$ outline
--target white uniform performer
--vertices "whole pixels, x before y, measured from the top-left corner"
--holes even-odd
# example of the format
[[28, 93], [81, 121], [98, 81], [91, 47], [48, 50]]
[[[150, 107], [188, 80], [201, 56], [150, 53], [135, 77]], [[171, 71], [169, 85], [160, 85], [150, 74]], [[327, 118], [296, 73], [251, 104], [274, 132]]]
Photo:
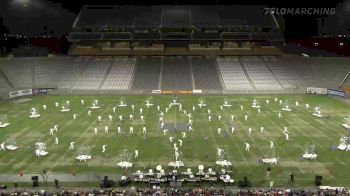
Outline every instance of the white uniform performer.
[[45, 105], [43, 105], [43, 109], [46, 110], [47, 108], [47, 106]]
[[129, 133], [131, 134], [135, 133], [133, 132], [133, 128], [132, 125], [129, 129]]
[[109, 120], [112, 121], [113, 121], [113, 116], [111, 115], [109, 115]]
[[240, 107], [240, 108], [242, 112], [244, 108], [242, 104]]
[[278, 118], [282, 118], [282, 113], [280, 111], [278, 114]]
[[223, 106], [221, 104], [220, 109], [223, 110]]
[[84, 103], [84, 100], [81, 100], [81, 105], [84, 105], [85, 101]]
[[88, 116], [91, 116], [91, 111], [89, 110], [88, 112]]
[[5, 143], [4, 142], [0, 144], [0, 150], [6, 150], [5, 147]]
[[252, 132], [252, 128], [249, 128], [248, 130], [249, 134], [250, 136]]
[[162, 122], [161, 123], [161, 129], [165, 128], [164, 127], [164, 124], [166, 123]]
[[116, 109], [116, 107], [113, 107], [113, 113], [115, 113]]
[[146, 132], [146, 127], [143, 127], [142, 130], [143, 134], [145, 135], [147, 131]]
[[134, 105], [131, 105], [132, 110], [134, 111]]
[[270, 148], [273, 149], [274, 147], [274, 142], [272, 141], [270, 141]]
[[299, 102], [297, 100], [295, 103], [295, 107], [299, 107]]
[[224, 151], [224, 150], [218, 147], [217, 148], [217, 154], [220, 158], [221, 156]]
[[144, 116], [142, 115], [140, 117], [142, 122], [143, 120], [144, 122]]
[[173, 141], [173, 137], [169, 137], [169, 142], [172, 143]]
[[97, 134], [98, 131], [97, 128], [94, 128], [94, 134]]
[[109, 127], [107, 126], [105, 126], [105, 133], [107, 134], [109, 130]]
[[122, 121], [123, 120], [123, 116], [121, 115], [119, 115], [119, 120]]
[[120, 133], [121, 133], [121, 127], [118, 126], [117, 128], [117, 132]]
[[208, 121], [211, 122], [211, 115], [208, 116]]
[[258, 112], [258, 116], [261, 112], [261, 109], [259, 107]]
[[102, 148], [102, 152], [103, 154], [106, 150], [107, 145], [103, 145]]
[[189, 131], [193, 131], [193, 129], [191, 125], [189, 125], [188, 128]]
[[137, 149], [135, 149], [135, 158], [138, 158], [138, 155], [139, 153]]
[[58, 102], [55, 102], [55, 106], [56, 108], [60, 105], [59, 104]]
[[168, 129], [163, 129], [163, 135], [166, 135], [168, 131]]
[[160, 105], [157, 105], [157, 111], [160, 111]]
[[102, 120], [102, 116], [98, 116], [98, 121], [101, 122]]
[[55, 137], [55, 143], [57, 146], [59, 142], [57, 137]]
[[244, 118], [245, 118], [245, 121], [247, 121], [248, 117], [247, 113]]
[[289, 138], [289, 134], [287, 132], [285, 135], [285, 138], [288, 142]]
[[192, 109], [193, 113], [195, 110], [195, 106], [193, 106]]
[[132, 122], [133, 118], [133, 115], [131, 114], [130, 113], [129, 118]]
[[55, 131], [57, 132], [58, 130], [58, 125], [56, 123], [54, 126]]
[[50, 128], [49, 135], [54, 135], [54, 129], [52, 128]]
[[231, 133], [233, 134], [235, 130], [235, 128], [233, 127], [231, 127]]
[[69, 150], [70, 148], [70, 150], [74, 150], [74, 146], [75, 142], [70, 142]]
[[182, 111], [182, 104], [180, 104], [179, 107], [179, 111]]
[[249, 151], [250, 149], [250, 144], [249, 143], [245, 143], [246, 147], [246, 151]]
[[186, 132], [182, 132], [182, 138], [186, 138]]
[[305, 104], [305, 109], [309, 109], [310, 107], [310, 105], [309, 104]]
[[234, 115], [231, 115], [231, 121], [235, 120], [234, 119]]
[[283, 103], [283, 101], [281, 100], [279, 100], [279, 104], [282, 105]]
[[209, 108], [208, 110], [208, 114], [210, 115], [211, 114], [211, 110]]
[[218, 128], [217, 131], [220, 136], [221, 130], [221, 128]]
[[70, 102], [69, 99], [68, 101], [67, 99], [66, 104], [68, 104], [69, 106]]
[[270, 103], [269, 100], [266, 100], [266, 104], [269, 104]]
[[221, 118], [222, 118], [220, 114], [218, 117], [219, 122], [220, 120], [221, 122]]
[[180, 148], [182, 146], [182, 142], [184, 142], [180, 139], [178, 139]]
[[77, 118], [77, 114], [73, 114], [73, 119], [75, 120]]
[[143, 109], [141, 107], [139, 111], [140, 111], [140, 115], [141, 114], [143, 113]]
[[264, 127], [260, 127], [260, 132], [263, 133], [264, 129]]
[[278, 99], [279, 98], [275, 98], [274, 100], [276, 104], [278, 100]]

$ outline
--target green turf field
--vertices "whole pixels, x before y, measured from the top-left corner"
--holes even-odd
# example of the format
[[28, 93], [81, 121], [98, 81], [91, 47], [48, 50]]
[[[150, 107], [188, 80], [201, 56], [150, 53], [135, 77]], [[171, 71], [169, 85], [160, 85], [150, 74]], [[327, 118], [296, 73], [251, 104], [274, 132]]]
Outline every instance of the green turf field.
[[[179, 100], [187, 111], [191, 111], [193, 115], [193, 132], [188, 132], [187, 137], [180, 148], [180, 158], [185, 164], [184, 169], [190, 167], [196, 172], [199, 164], [217, 169], [221, 167], [215, 166], [217, 146], [224, 149], [226, 158], [233, 163], [234, 180], [238, 181], [246, 175], [254, 186], [268, 186], [268, 182], [265, 176], [268, 165], [258, 163], [258, 159], [275, 153], [280, 159], [278, 165], [272, 166], [272, 176], [275, 180], [275, 186], [284, 186], [288, 184], [289, 174], [292, 170], [295, 174], [297, 186], [312, 186], [315, 174], [323, 176], [322, 184], [343, 186], [350, 184], [350, 163], [349, 152], [337, 151], [333, 153], [332, 144], [338, 145], [340, 137], [344, 136], [348, 133], [341, 125], [346, 117], [350, 112], [350, 107], [337, 100], [323, 96], [276, 96], [293, 107], [293, 112], [289, 113], [283, 112], [283, 118], [279, 119], [278, 114], [282, 106], [274, 102], [274, 96], [179, 96]], [[150, 100], [154, 105], [160, 104], [163, 112], [174, 96], [37, 96], [28, 101], [20, 103], [17, 99], [9, 102], [0, 103], [0, 117], [6, 119], [12, 124], [8, 127], [0, 129], [0, 143], [5, 142], [9, 138], [14, 138], [19, 148], [15, 152], [5, 151], [0, 151], [0, 173], [39, 172], [45, 169], [51, 172], [76, 173], [85, 172], [106, 173], [123, 173], [122, 169], [116, 166], [117, 162], [124, 158], [129, 158], [134, 164], [129, 173], [139, 169], [146, 170], [160, 164], [168, 170], [167, 164], [174, 159], [173, 146], [168, 140], [170, 135], [177, 139], [181, 138], [181, 133], [170, 130], [165, 137], [159, 127], [158, 118], [158, 113], [155, 107], [148, 109], [144, 106], [146, 100]], [[182, 123], [187, 125], [187, 118], [184, 114], [173, 107], [169, 112], [164, 114], [165, 122]], [[301, 156], [307, 144], [315, 144], [318, 156], [318, 160], [302, 160]], [[39, 158], [34, 156], [33, 147], [36, 141], [46, 142], [49, 155]], [[93, 158], [85, 163], [76, 161], [75, 157], [79, 151], [89, 149]], [[70, 99], [72, 112], [62, 113], [55, 107], [54, 102], [63, 103]], [[87, 112], [95, 98], [104, 105], [100, 110], [93, 110], [92, 116], [88, 117]], [[198, 103], [200, 98], [204, 99], [209, 107], [192, 112], [192, 106]], [[320, 106], [323, 114], [330, 117], [320, 119], [311, 115], [315, 106]], [[41, 115], [39, 119], [30, 119], [28, 115], [31, 107], [36, 107]], [[262, 113], [258, 115], [257, 110], [250, 107], [254, 98], [262, 105]], [[118, 108], [114, 114], [111, 109], [122, 100], [128, 104], [128, 108]], [[221, 110], [219, 106], [226, 100], [233, 104], [232, 108]], [[132, 112], [130, 104], [135, 104], [135, 119], [132, 123], [128, 117]], [[59, 125], [58, 132], [53, 136], [49, 136], [49, 131], [55, 124]], [[286, 141], [282, 132], [285, 125], [290, 133], [290, 141]], [[145, 122], [140, 122], [139, 107], [143, 107]], [[117, 134], [116, 127], [121, 125], [127, 134]], [[212, 122], [208, 122], [207, 108], [211, 109], [213, 116]], [[144, 139], [141, 131], [142, 125], [147, 127], [146, 139]], [[274, 140], [276, 148], [274, 153], [270, 148], [270, 140]], [[251, 146], [250, 153], [245, 151], [245, 142], [249, 142]], [[67, 150], [71, 141], [75, 142], [75, 150]], [[139, 158], [133, 159], [134, 149], [139, 149]], [[130, 124], [134, 127], [134, 135], [128, 135]], [[236, 130], [234, 134], [229, 133], [229, 128], [233, 125]], [[124, 123], [120, 123], [118, 118], [119, 114], [124, 116]], [[295, 101], [299, 101], [300, 106], [299, 110], [294, 108]], [[106, 152], [102, 153], [102, 144], [107, 144]], [[109, 134], [104, 133], [104, 126], [109, 126]], [[102, 115], [104, 121], [98, 122], [97, 115]], [[305, 103], [310, 103], [311, 109], [305, 110]], [[109, 113], [115, 117], [111, 123], [108, 118]], [[84, 107], [79, 103], [82, 98], [86, 101]], [[247, 133], [250, 126], [253, 130], [252, 136]], [[60, 141], [58, 145], [54, 144], [56, 135]], [[265, 131], [260, 134], [260, 126], [265, 126]], [[218, 127], [223, 128], [220, 136], [217, 132]], [[249, 121], [244, 121], [244, 116], [247, 112]], [[93, 130], [96, 126], [99, 131], [96, 136]], [[48, 106], [45, 112], [42, 107], [43, 103]], [[73, 113], [78, 114], [77, 119], [73, 120]], [[221, 122], [216, 119], [218, 115], [222, 116]], [[235, 117], [233, 123], [230, 118], [233, 113]], [[244, 113], [240, 109], [240, 105], [244, 105]], [[269, 106], [265, 102], [266, 98], [270, 100]], [[203, 140], [208, 136], [208, 141]]]

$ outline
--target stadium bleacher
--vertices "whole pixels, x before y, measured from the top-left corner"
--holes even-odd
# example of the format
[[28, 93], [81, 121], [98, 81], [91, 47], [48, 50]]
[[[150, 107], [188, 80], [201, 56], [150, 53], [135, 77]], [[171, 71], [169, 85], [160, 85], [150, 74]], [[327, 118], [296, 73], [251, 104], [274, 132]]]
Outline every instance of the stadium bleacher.
[[137, 62], [133, 84], [132, 89], [147, 89], [149, 90], [158, 89], [159, 83], [159, 79], [161, 63], [161, 58], [141, 58], [137, 60]]
[[178, 57], [170, 57], [164, 59], [163, 68], [162, 86], [160, 87], [163, 89], [171, 89], [186, 90], [193, 89], [190, 68], [190, 63], [188, 58]]
[[195, 57], [191, 59], [192, 69], [194, 78], [195, 86], [196, 89], [204, 89], [221, 90], [222, 88], [220, 81], [219, 75], [218, 75], [214, 58], [195, 58]]
[[135, 67], [136, 61], [135, 59], [115, 59], [106, 78], [104, 84], [103, 82], [102, 89], [105, 90], [128, 90], [131, 85]]

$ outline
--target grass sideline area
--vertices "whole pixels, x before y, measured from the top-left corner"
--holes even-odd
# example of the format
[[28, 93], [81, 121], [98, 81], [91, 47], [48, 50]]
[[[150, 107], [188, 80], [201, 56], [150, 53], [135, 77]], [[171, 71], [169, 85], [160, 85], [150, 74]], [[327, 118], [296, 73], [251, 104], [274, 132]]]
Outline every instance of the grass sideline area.
[[[215, 166], [217, 146], [224, 149], [226, 158], [232, 162], [233, 176], [236, 182], [247, 175], [253, 186], [268, 186], [269, 182], [266, 176], [266, 169], [270, 166], [272, 171], [271, 175], [275, 182], [274, 186], [287, 186], [290, 172], [294, 172], [297, 187], [314, 186], [314, 175], [323, 175], [322, 184], [340, 186], [346, 186], [350, 183], [348, 166], [350, 162], [348, 152], [332, 151], [332, 145], [338, 145], [340, 137], [347, 135], [347, 130], [341, 126], [349, 112], [350, 107], [338, 100], [324, 96], [301, 95], [297, 96], [261, 96], [177, 96], [185, 109], [193, 114], [193, 132], [187, 132], [187, 138], [183, 140], [183, 146], [179, 148], [180, 152], [180, 158], [185, 164], [181, 171], [189, 167], [196, 172], [199, 164], [218, 170], [222, 167]], [[9, 138], [14, 138], [19, 149], [13, 152], [7, 151], [0, 151], [0, 173], [40, 173], [44, 169], [54, 173], [82, 173], [86, 172], [123, 174], [123, 170], [115, 165], [119, 160], [127, 158], [134, 164], [132, 168], [128, 170], [128, 175], [137, 170], [147, 171], [160, 163], [167, 172], [171, 169], [166, 164], [174, 160], [173, 145], [169, 143], [169, 136], [173, 136], [175, 140], [181, 139], [181, 133], [170, 131], [165, 137], [160, 129], [156, 105], [160, 104], [162, 111], [169, 104], [174, 97], [169, 95], [167, 96], [35, 96], [24, 102], [16, 100], [0, 103], [0, 115], [8, 120], [11, 125], [0, 129], [0, 143], [4, 142]], [[187, 124], [187, 118], [184, 114], [173, 107], [169, 112], [164, 114], [164, 122]], [[315, 144], [318, 156], [318, 160], [302, 160], [301, 156], [307, 144]], [[37, 141], [46, 142], [49, 154], [45, 157], [35, 157], [33, 147]], [[78, 150], [87, 148], [91, 150], [92, 160], [81, 162], [74, 160]], [[278, 164], [272, 166], [258, 163], [259, 158], [273, 153], [279, 158]], [[278, 113], [283, 106], [273, 102], [275, 97], [289, 103], [293, 110], [292, 112], [282, 112], [284, 118], [278, 119]], [[71, 112], [61, 113], [54, 103], [64, 104], [67, 100], [71, 101]], [[100, 109], [92, 111], [92, 116], [88, 117], [87, 113], [92, 102], [97, 99], [104, 106]], [[192, 113], [192, 106], [199, 103], [199, 99], [204, 99], [208, 106]], [[32, 107], [36, 108], [42, 116], [37, 119], [29, 119], [29, 112]], [[315, 106], [320, 106], [323, 115], [329, 118], [317, 118], [312, 115]], [[260, 116], [251, 105], [255, 98], [262, 106]], [[118, 108], [114, 114], [112, 108], [118, 105], [121, 100], [129, 105], [124, 108]], [[49, 131], [55, 124], [59, 125], [58, 132], [53, 136], [49, 136]], [[286, 141], [282, 132], [285, 125], [290, 133], [290, 141]], [[129, 116], [132, 112], [130, 104], [135, 104], [134, 122], [129, 120]], [[226, 99], [233, 107], [222, 110], [220, 108]], [[139, 108], [143, 107], [145, 122], [140, 121]], [[276, 148], [275, 152], [271, 152], [269, 140], [274, 140]], [[208, 123], [207, 112], [210, 107], [213, 118], [212, 122]], [[121, 126], [127, 134], [118, 134], [116, 130], [117, 126]], [[145, 105], [147, 99], [155, 105], [147, 110]], [[70, 141], [74, 141], [76, 150], [68, 150]], [[142, 125], [147, 127], [146, 140], [142, 134]], [[251, 144], [250, 152], [245, 151], [245, 141]], [[133, 156], [135, 148], [139, 150], [139, 156], [136, 160]], [[101, 152], [103, 144], [108, 144], [105, 154]], [[134, 128], [134, 134], [129, 134], [129, 128], [132, 124]], [[104, 126], [109, 126], [109, 134], [104, 134]], [[300, 103], [300, 108], [294, 109], [295, 100]], [[235, 133], [231, 134], [229, 130], [231, 126], [235, 126]], [[119, 122], [118, 115], [124, 115], [123, 123]], [[218, 136], [217, 127], [222, 127], [222, 133]], [[98, 114], [103, 117], [102, 123], [97, 120]], [[59, 139], [59, 145], [54, 144], [56, 135]], [[305, 107], [306, 102], [312, 107], [307, 111]], [[248, 135], [248, 128], [253, 128], [252, 135]], [[93, 130], [96, 126], [99, 130], [96, 136]], [[83, 107], [80, 102], [81, 98], [86, 101]], [[221, 121], [216, 120], [217, 115], [222, 115]], [[112, 122], [107, 117], [111, 114], [114, 118]], [[77, 119], [73, 120], [73, 113], [77, 113]], [[247, 121], [243, 120], [246, 113], [249, 117]], [[231, 114], [235, 115], [234, 122], [230, 118]], [[261, 125], [266, 129], [260, 134]], [[244, 111], [240, 111], [240, 105], [244, 105]], [[47, 105], [47, 110], [43, 110], [43, 104]], [[270, 104], [265, 103], [266, 98], [270, 100]], [[208, 136], [207, 142], [203, 139]]]

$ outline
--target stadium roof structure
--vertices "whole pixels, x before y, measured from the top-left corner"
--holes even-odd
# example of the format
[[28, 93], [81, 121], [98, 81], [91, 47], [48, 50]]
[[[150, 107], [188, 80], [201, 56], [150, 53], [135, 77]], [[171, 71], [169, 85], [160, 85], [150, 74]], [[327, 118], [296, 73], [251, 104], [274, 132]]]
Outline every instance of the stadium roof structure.
[[73, 25], [73, 31], [70, 35], [70, 41], [77, 41], [98, 40], [107, 41], [138, 40], [214, 40], [242, 40], [263, 39], [271, 37], [280, 41], [283, 37], [271, 15], [264, 15], [263, 10], [266, 6], [261, 5], [259, 6], [241, 5], [227, 6], [220, 5], [210, 6], [188, 6], [184, 5], [176, 6], [117, 6], [113, 5], [105, 6], [93, 6], [89, 5], [82, 8]]

